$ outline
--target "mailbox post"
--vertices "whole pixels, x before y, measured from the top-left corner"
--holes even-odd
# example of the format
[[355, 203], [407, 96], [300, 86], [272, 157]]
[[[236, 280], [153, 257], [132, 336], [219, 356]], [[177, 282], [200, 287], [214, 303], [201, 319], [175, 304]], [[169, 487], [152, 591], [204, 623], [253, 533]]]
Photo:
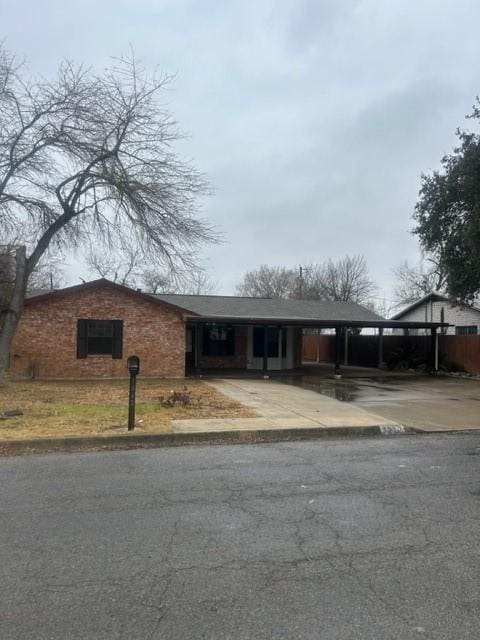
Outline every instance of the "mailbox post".
[[134, 430], [135, 420], [135, 406], [136, 384], [136, 377], [140, 370], [140, 361], [139, 356], [133, 355], [128, 358], [127, 363], [127, 367], [130, 373], [129, 399], [128, 422], [128, 431]]

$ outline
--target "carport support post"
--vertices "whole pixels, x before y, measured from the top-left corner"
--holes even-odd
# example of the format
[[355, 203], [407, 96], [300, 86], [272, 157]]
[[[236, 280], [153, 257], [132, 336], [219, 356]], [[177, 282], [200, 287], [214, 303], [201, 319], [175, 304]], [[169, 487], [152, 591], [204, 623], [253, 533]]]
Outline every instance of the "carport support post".
[[342, 335], [342, 327], [336, 327], [335, 330], [335, 369], [334, 373], [336, 379], [341, 377], [341, 368], [340, 370], [341, 362], [341, 357]]
[[438, 371], [439, 360], [438, 345], [438, 337], [437, 328], [435, 327], [431, 329], [431, 357], [432, 371], [435, 375]]
[[263, 351], [263, 372], [265, 376], [268, 374], [268, 327], [264, 325], [264, 330]]
[[195, 322], [194, 331], [194, 368], [197, 374], [199, 373], [200, 369], [200, 324]]
[[383, 339], [384, 331], [383, 327], [379, 327], [378, 340], [378, 368], [382, 368], [384, 366], [383, 353]]

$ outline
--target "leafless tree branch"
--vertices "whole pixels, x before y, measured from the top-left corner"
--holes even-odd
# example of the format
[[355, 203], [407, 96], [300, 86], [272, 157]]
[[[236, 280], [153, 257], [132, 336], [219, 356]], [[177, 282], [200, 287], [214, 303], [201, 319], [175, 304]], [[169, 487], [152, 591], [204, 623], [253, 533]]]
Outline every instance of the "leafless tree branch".
[[[85, 244], [94, 236], [97, 247], [122, 247], [122, 239], [128, 236], [129, 246], [136, 247], [153, 264], [172, 272], [183, 266], [194, 268], [198, 249], [205, 242], [215, 242], [218, 238], [212, 228], [197, 215], [198, 197], [207, 192], [204, 177], [174, 152], [173, 145], [182, 136], [170, 114], [160, 106], [159, 98], [169, 82], [168, 76], [148, 75], [132, 55], [116, 60], [111, 68], [100, 74], [68, 61], [61, 64], [56, 77], [50, 81], [29, 79], [26, 71], [0, 44], [0, 227], [9, 242], [16, 237], [26, 248], [25, 268], [18, 271], [25, 280], [18, 291], [25, 291], [29, 278], [47, 250], [60, 251]], [[19, 318], [24, 298], [16, 296], [20, 306], [11, 310], [12, 317]], [[5, 355], [0, 354], [0, 379], [3, 375]], [[10, 346], [12, 334], [1, 343]]]

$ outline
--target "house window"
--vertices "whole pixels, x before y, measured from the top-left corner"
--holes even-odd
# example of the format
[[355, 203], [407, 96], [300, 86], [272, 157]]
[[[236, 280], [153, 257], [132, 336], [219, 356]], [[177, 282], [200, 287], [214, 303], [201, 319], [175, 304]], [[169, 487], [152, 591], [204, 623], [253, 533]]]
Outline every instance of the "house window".
[[122, 359], [123, 333], [123, 320], [107, 320], [79, 319], [77, 322], [77, 358], [85, 358], [90, 355], [108, 355], [113, 358]]
[[235, 352], [235, 333], [233, 325], [212, 325], [206, 324], [203, 329], [203, 355], [210, 356], [233, 356]]
[[468, 325], [466, 326], [456, 326], [456, 335], [460, 336], [469, 335], [477, 335], [478, 333], [478, 327], [475, 325]]

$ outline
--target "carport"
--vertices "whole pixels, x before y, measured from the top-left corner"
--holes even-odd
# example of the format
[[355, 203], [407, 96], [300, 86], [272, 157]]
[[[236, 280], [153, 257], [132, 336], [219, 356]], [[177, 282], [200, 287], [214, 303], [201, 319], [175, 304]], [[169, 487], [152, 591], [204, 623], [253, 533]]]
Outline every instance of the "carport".
[[340, 378], [341, 374], [342, 360], [346, 363], [348, 362], [348, 351], [349, 329], [356, 329], [360, 331], [363, 329], [372, 329], [377, 330], [377, 367], [384, 367], [384, 334], [385, 330], [402, 329], [405, 333], [402, 339], [409, 340], [408, 331], [413, 330], [420, 329], [429, 331], [430, 345], [428, 351], [428, 356], [429, 362], [432, 372], [438, 372], [439, 360], [438, 337], [440, 329], [450, 326], [447, 323], [433, 322], [423, 322], [384, 320], [379, 320], [370, 322], [352, 321], [348, 323], [341, 322], [337, 323], [333, 326], [323, 323], [304, 323], [302, 328], [317, 329], [334, 329], [335, 333], [334, 366], [334, 375]]
[[266, 375], [272, 371], [289, 371], [302, 367], [302, 338], [305, 329], [329, 329], [335, 332], [334, 374], [340, 377], [342, 351], [348, 338], [348, 329], [378, 329], [378, 364], [383, 364], [383, 334], [386, 329], [428, 329], [431, 336], [431, 366], [433, 370], [438, 370], [438, 349], [437, 332], [445, 323], [387, 320], [364, 306], [351, 302], [338, 301], [220, 296], [160, 294], [156, 297], [183, 309], [186, 328], [186, 371], [196, 374], [222, 370], [248, 370], [260, 372]]

